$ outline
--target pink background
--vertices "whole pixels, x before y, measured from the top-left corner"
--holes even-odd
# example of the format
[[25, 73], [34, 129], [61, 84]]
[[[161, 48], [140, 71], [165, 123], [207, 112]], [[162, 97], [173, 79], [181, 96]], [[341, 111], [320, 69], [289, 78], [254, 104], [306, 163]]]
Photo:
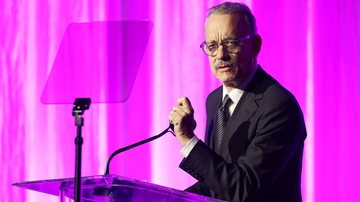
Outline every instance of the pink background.
[[[85, 116], [82, 175], [103, 174], [107, 158], [116, 149], [159, 133], [168, 126], [168, 114], [176, 99], [187, 95], [192, 102], [197, 122], [196, 134], [203, 139], [205, 123], [205, 111], [204, 104], [207, 94], [219, 84], [210, 71], [207, 59], [198, 46], [204, 39], [203, 31], [206, 9], [222, 1], [179, 0], [175, 1], [157, 0], [53, 0], [0, 0], [0, 191], [1, 201], [59, 201], [56, 197], [12, 187], [12, 182], [70, 177], [74, 176], [75, 128], [70, 105], [45, 105], [40, 102], [40, 97], [68, 23], [101, 20], [148, 19], [153, 22], [153, 28], [129, 99], [123, 104], [93, 104]], [[274, 76], [297, 97], [305, 115], [308, 133], [305, 147], [303, 173], [303, 197], [305, 202], [360, 201], [360, 63], [360, 0], [302, 0], [294, 1], [278, 0], [272, 1], [258, 0], [244, 1], [251, 7], [257, 19], [259, 32], [263, 39], [263, 47], [259, 57], [259, 62], [265, 70]], [[181, 159], [179, 143], [170, 134], [162, 138], [116, 157], [111, 168], [112, 173], [183, 190], [195, 180], [177, 167]]]

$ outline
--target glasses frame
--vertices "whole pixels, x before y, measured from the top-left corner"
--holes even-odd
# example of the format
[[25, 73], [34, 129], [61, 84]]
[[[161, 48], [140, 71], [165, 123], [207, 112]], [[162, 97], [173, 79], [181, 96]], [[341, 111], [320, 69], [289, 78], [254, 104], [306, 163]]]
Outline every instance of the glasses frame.
[[220, 46], [220, 45], [229, 53], [236, 53], [238, 52], [229, 51], [227, 46], [223, 44], [229, 41], [232, 41], [236, 43], [238, 47], [245, 45], [243, 44], [239, 44], [239, 43], [247, 40], [257, 35], [258, 34], [251, 34], [247, 35], [238, 39], [231, 40], [227, 40], [215, 43], [213, 43], [217, 45], [216, 50], [212, 53], [210, 52], [208, 48], [208, 43], [207, 45], [206, 41], [205, 41], [200, 44], [200, 47], [206, 55], [214, 57], [217, 53]]

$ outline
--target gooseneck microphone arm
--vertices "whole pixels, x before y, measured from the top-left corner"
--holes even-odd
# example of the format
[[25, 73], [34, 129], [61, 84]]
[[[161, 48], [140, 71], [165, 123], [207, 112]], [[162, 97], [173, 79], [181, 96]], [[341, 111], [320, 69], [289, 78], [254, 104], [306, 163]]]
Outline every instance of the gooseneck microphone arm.
[[169, 127], [164, 130], [164, 131], [157, 135], [143, 140], [141, 141], [130, 145], [119, 149], [112, 153], [107, 162], [106, 168], [105, 175], [107, 175], [110, 173], [109, 169], [111, 160], [118, 154], [124, 152], [133, 148], [144, 144], [159, 138], [163, 136], [164, 135], [169, 132], [173, 134], [174, 136], [173, 129], [174, 131], [174, 127], [173, 124], [170, 124]]

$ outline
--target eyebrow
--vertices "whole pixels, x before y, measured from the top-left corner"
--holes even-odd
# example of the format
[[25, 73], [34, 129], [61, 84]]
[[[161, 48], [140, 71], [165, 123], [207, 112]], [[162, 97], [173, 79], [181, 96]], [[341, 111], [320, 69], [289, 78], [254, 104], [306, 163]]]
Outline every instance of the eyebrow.
[[[229, 37], [231, 36], [227, 37], [220, 41], [225, 41], [238, 40], [234, 38], [236, 37]], [[215, 40], [211, 40], [213, 41], [205, 42], [208, 44], [213, 43], [217, 43], [217, 41]]]

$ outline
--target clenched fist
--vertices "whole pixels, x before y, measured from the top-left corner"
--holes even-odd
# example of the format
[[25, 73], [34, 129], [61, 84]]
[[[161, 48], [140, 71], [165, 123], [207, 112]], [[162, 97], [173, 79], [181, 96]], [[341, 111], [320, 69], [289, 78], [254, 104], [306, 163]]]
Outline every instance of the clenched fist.
[[174, 106], [170, 112], [169, 116], [169, 120], [174, 126], [174, 131], [176, 136], [180, 142], [183, 146], [194, 137], [194, 133], [193, 131], [195, 127], [196, 123], [194, 120], [194, 115], [193, 117], [194, 112], [193, 108], [192, 108], [190, 100], [186, 97], [182, 97], [177, 100], [177, 104]]

